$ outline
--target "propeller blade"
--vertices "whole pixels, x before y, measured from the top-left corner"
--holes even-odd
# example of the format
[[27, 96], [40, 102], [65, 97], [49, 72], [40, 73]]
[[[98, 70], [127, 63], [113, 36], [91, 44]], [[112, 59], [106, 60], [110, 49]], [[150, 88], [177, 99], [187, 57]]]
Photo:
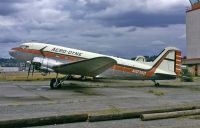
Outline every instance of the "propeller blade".
[[31, 63], [28, 70], [27, 80], [30, 74], [31, 68]]
[[32, 75], [33, 76], [35, 68], [35, 66], [33, 64]]
[[25, 69], [26, 70], [27, 65], [26, 61], [24, 67]]
[[48, 46], [46, 46], [44, 47], [39, 50], [42, 56], [45, 57], [43, 50]]

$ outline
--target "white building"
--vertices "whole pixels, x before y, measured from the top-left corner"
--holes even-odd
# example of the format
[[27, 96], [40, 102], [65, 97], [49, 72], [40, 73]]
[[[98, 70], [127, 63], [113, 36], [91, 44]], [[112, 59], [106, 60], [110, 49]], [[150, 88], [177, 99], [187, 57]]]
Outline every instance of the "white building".
[[0, 67], [0, 72], [18, 72], [19, 71], [19, 67]]
[[183, 64], [185, 64], [189, 66], [194, 75], [199, 75], [200, 77], [200, 0], [190, 0], [191, 5], [191, 9], [186, 12], [186, 31], [187, 49], [187, 59], [183, 60]]

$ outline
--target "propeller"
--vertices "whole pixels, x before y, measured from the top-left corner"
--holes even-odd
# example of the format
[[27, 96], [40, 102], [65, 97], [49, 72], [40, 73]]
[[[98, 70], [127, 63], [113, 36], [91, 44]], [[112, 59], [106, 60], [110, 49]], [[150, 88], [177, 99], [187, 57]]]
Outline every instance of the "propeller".
[[[27, 65], [28, 64], [29, 65], [28, 70], [27, 80], [29, 78], [31, 70], [33, 64], [32, 63], [32, 59], [31, 61], [27, 61], [26, 64]], [[33, 70], [33, 69], [32, 68], [32, 70]]]
[[31, 63], [29, 66], [27, 78], [27, 80], [30, 74], [31, 68]]
[[[26, 64], [29, 64], [29, 66], [27, 78], [27, 80], [30, 74], [31, 73], [33, 77], [33, 75], [35, 70], [35, 66], [32, 62], [32, 60], [30, 61], [26, 61], [28, 62], [24, 65], [26, 66]], [[45, 57], [45, 55], [43, 51], [47, 46], [44, 47], [39, 50], [42, 56]], [[31, 68], [32, 68], [32, 72], [31, 72]]]

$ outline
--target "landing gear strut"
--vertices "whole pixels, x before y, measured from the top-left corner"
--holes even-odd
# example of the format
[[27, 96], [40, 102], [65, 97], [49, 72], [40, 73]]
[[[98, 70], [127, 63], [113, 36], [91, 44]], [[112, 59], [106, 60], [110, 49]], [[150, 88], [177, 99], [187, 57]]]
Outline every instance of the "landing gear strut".
[[86, 79], [86, 77], [85, 76], [81, 76], [80, 80], [81, 79], [83, 81], [87, 80]]
[[58, 78], [58, 74], [57, 72], [56, 78], [51, 79], [50, 84], [50, 88], [53, 89], [57, 89], [61, 88], [61, 87], [63, 84], [64, 80], [67, 80], [72, 78], [72, 76], [70, 75], [66, 75], [66, 76], [62, 78]]
[[153, 81], [155, 85], [155, 87], [159, 87], [161, 85], [157, 82], [155, 81], [157, 80], [153, 80]]

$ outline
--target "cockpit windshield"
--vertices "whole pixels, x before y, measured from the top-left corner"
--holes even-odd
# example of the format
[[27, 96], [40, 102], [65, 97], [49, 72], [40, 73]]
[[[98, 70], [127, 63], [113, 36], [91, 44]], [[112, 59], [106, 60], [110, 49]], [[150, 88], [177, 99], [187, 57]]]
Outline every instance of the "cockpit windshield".
[[24, 49], [28, 49], [30, 47], [26, 45], [21, 45], [20, 48]]

